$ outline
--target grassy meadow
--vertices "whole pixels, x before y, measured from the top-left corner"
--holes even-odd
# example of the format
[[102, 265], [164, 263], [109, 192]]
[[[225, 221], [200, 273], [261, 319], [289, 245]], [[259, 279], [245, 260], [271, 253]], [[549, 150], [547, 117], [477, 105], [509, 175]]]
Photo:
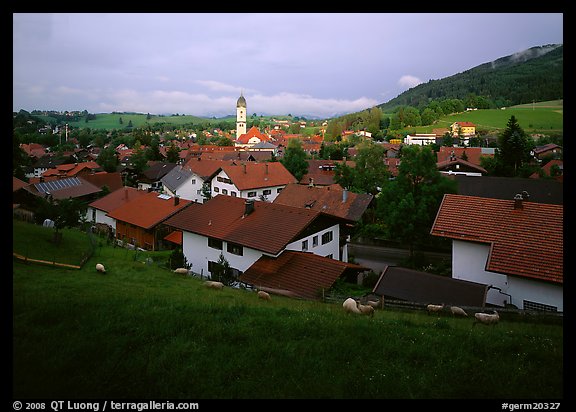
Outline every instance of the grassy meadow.
[[[429, 316], [421, 312], [379, 309], [373, 318], [346, 315], [339, 304], [305, 301], [276, 296], [270, 302], [258, 300], [254, 292], [229, 288], [219, 291], [206, 288], [200, 279], [174, 274], [165, 267], [167, 252], [139, 252], [113, 247], [99, 239], [93, 256], [82, 269], [76, 270], [29, 264], [13, 259], [13, 395], [14, 399], [35, 398], [56, 399], [85, 398], [146, 399], [169, 398], [192, 399], [503, 399], [561, 399], [563, 395], [563, 326], [559, 324], [537, 323], [502, 318], [497, 326], [474, 325], [472, 318], [453, 318], [446, 314]], [[14, 224], [14, 252], [24, 235], [32, 243], [33, 229]], [[107, 267], [107, 274], [96, 273], [95, 266], [99, 261]]]
[[[528, 104], [513, 106], [502, 109], [486, 109], [462, 112], [441, 117], [435, 124], [427, 126], [420, 126], [408, 128], [400, 131], [393, 131], [402, 134], [427, 133], [432, 133], [433, 129], [440, 128], [448, 128], [453, 123], [457, 121], [466, 121], [474, 123], [477, 131], [482, 131], [494, 134], [499, 134], [505, 129], [511, 116], [514, 115], [525, 132], [532, 134], [562, 134], [563, 130], [563, 100], [554, 100], [556, 101], [537, 102], [533, 104]], [[386, 115], [392, 116], [391, 112]]]

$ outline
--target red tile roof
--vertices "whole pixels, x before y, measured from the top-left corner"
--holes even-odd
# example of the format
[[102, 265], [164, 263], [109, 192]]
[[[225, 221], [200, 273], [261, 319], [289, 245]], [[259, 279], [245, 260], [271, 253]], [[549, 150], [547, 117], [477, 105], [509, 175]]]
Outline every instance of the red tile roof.
[[205, 203], [193, 208], [188, 208], [168, 219], [165, 223], [177, 229], [227, 241], [275, 255], [281, 252], [287, 244], [298, 239], [299, 235], [314, 221], [319, 217], [320, 213], [316, 211], [260, 201], [253, 201], [254, 211], [244, 217], [246, 199], [223, 195], [217, 195]]
[[467, 161], [477, 166], [481, 166], [481, 161], [479, 160], [483, 157], [495, 157], [491, 154], [482, 154], [482, 148], [478, 147], [455, 147], [441, 146], [437, 154], [437, 162], [449, 161], [452, 153], [453, 153], [455, 157], [463, 159], [464, 153], [466, 154]]
[[112, 192], [119, 189], [123, 187], [122, 177], [119, 172], [110, 172], [112, 173], [104, 172], [100, 172], [92, 174], [87, 174], [82, 176], [85, 180], [101, 188], [105, 186], [108, 187], [109, 191]]
[[206, 159], [202, 156], [203, 157], [193, 158], [184, 164], [183, 168], [188, 168], [194, 173], [200, 177], [204, 180], [209, 177], [216, 173], [223, 165], [227, 165], [231, 163], [230, 161], [218, 160], [210, 159]]
[[255, 137], [261, 141], [269, 141], [270, 137], [260, 132], [257, 127], [253, 126], [247, 131], [247, 132], [239, 136], [236, 141], [238, 143], [244, 144], [248, 144], [249, 140], [254, 137]]
[[108, 216], [117, 220], [124, 222], [146, 229], [152, 228], [182, 209], [188, 206], [194, 206], [195, 204], [189, 200], [183, 199], [179, 199], [178, 205], [175, 205], [175, 201], [173, 197], [165, 195], [160, 195], [155, 192], [149, 192], [126, 203], [108, 213]]
[[[340, 185], [336, 184], [328, 186], [311, 187], [307, 185], [295, 184], [288, 184], [275, 199], [274, 203], [315, 210], [328, 214], [340, 217], [353, 222], [358, 222], [373, 198], [372, 194], [359, 194], [348, 191], [344, 195], [344, 190]], [[345, 196], [346, 201], [343, 201]]]
[[486, 270], [498, 273], [513, 275], [563, 284], [563, 206], [523, 201], [523, 208], [514, 209], [515, 200], [507, 200], [461, 195], [445, 194], [431, 231], [432, 235], [473, 242], [487, 243], [491, 246]]
[[148, 193], [146, 190], [139, 190], [135, 188], [126, 186], [116, 190], [101, 198], [94, 201], [89, 204], [90, 207], [106, 212], [110, 212], [115, 209], [133, 200], [138, 197], [145, 195]]
[[285, 251], [276, 258], [263, 255], [239, 277], [240, 281], [254, 286], [254, 287], [272, 291], [277, 290], [290, 292], [294, 296], [314, 300], [322, 297], [322, 289], [328, 290], [338, 278], [343, 275], [346, 270], [353, 270], [359, 272], [368, 270], [368, 268], [316, 255], [308, 252]]
[[164, 237], [164, 239], [170, 242], [177, 244], [181, 246], [182, 244], [182, 237], [183, 239], [182, 231], [179, 231], [175, 230], [170, 233]]
[[261, 163], [251, 162], [247, 162], [243, 164], [233, 164], [228, 163], [221, 168], [231, 180], [236, 187], [240, 190], [247, 190], [259, 188], [278, 186], [284, 186], [290, 183], [297, 183], [296, 179], [285, 167], [281, 162], [267, 162]]
[[344, 163], [350, 167], [355, 167], [355, 161], [345, 160], [317, 160], [307, 160], [308, 164], [308, 172], [304, 175], [300, 181], [301, 184], [308, 184], [312, 177], [314, 185], [320, 185], [325, 186], [334, 184], [334, 174], [335, 176], [334, 167], [338, 164]]

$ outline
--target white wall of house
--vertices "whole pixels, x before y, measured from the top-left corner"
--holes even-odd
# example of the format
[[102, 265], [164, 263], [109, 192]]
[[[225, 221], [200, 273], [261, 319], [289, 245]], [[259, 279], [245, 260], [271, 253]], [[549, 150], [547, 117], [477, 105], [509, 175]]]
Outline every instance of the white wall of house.
[[487, 293], [486, 303], [502, 306], [506, 303], [512, 303], [522, 310], [524, 306], [524, 299], [539, 304], [557, 307], [559, 311], [563, 311], [563, 287], [539, 281], [535, 281], [525, 278], [505, 275], [485, 270], [489, 255], [490, 245], [456, 240], [452, 240], [452, 278], [460, 279], [493, 286]]
[[183, 252], [186, 258], [187, 263], [192, 265], [190, 270], [197, 274], [201, 275], [205, 278], [209, 277], [208, 261], [218, 262], [221, 253], [232, 268], [236, 269], [243, 272], [246, 270], [265, 253], [250, 248], [244, 247], [242, 257], [228, 252], [228, 242], [223, 241], [221, 250], [208, 246], [208, 237], [184, 231], [183, 232]]
[[[286, 250], [310, 252], [320, 256], [326, 257], [330, 256], [336, 260], [340, 260], [339, 251], [339, 225], [337, 224], [333, 226], [311, 235], [290, 243], [286, 246]], [[323, 236], [329, 237], [331, 240], [324, 244], [322, 241]], [[327, 234], [332, 231], [332, 236]]]
[[[563, 312], [563, 286], [544, 282], [535, 282], [528, 279], [512, 276], [508, 276], [509, 290], [512, 291], [512, 304], [521, 309], [533, 309], [532, 304], [544, 305], [548, 306], [555, 307], [558, 312]], [[525, 301], [529, 301], [527, 306]]]
[[202, 178], [194, 173], [183, 181], [181, 185], [175, 189], [176, 193], [172, 191], [167, 187], [163, 184], [163, 191], [171, 196], [179, 196], [181, 199], [190, 200], [194, 202], [203, 203], [205, 198], [202, 195], [202, 187], [204, 182]]
[[260, 200], [263, 195], [269, 203], [274, 201], [274, 200], [285, 186], [285, 185], [266, 187], [258, 188], [247, 190], [239, 190], [235, 184], [231, 180], [225, 172], [222, 169], [211, 181], [211, 191], [213, 197], [220, 194], [225, 195], [238, 197], [247, 199]]
[[115, 233], [116, 227], [116, 220], [107, 216], [107, 212], [97, 209], [88, 206], [85, 217], [87, 221], [94, 223], [100, 223], [107, 224], [111, 226]]
[[[261, 251], [245, 247], [242, 248], [242, 256], [232, 253], [228, 251], [228, 242], [222, 240], [222, 249], [218, 249], [208, 246], [208, 237], [185, 231], [183, 231], [183, 252], [188, 264], [192, 264], [191, 271], [206, 278], [210, 275], [208, 268], [208, 261], [218, 262], [221, 253], [229, 264], [231, 268], [244, 272], [263, 255], [270, 256], [274, 256]], [[329, 228], [291, 243], [287, 245], [286, 250], [302, 251], [302, 241], [308, 241], [308, 251], [321, 256], [327, 256], [332, 255], [333, 259], [339, 260], [339, 249], [338, 245], [339, 233], [339, 226], [335, 225]], [[331, 239], [328, 243], [322, 244], [322, 236], [328, 232], [332, 232]], [[317, 236], [318, 242], [318, 246], [314, 247], [313, 242], [315, 236]]]

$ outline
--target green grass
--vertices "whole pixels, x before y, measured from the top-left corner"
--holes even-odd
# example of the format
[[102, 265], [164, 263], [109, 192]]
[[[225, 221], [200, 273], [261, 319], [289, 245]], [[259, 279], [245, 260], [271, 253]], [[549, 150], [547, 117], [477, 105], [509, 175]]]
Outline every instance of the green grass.
[[554, 134], [563, 132], [563, 100], [554, 100], [556, 101], [540, 102], [535, 103], [533, 108], [531, 104], [508, 107], [503, 110], [499, 109], [489, 109], [470, 111], [441, 117], [435, 124], [427, 126], [421, 126], [410, 128], [405, 130], [406, 133], [431, 133], [434, 128], [447, 128], [456, 121], [468, 121], [474, 123], [477, 131], [485, 131], [497, 134], [505, 129], [511, 116], [514, 115], [518, 121], [519, 125], [528, 133]]
[[[80, 128], [103, 129], [107, 130], [120, 129], [125, 129], [131, 120], [133, 128], [139, 127], [143, 127], [148, 124], [153, 125], [156, 123], [175, 125], [175, 126], [192, 123], [197, 124], [205, 124], [211, 121], [211, 119], [188, 115], [172, 116], [162, 116], [152, 115], [148, 120], [146, 114], [124, 114], [100, 113], [96, 115], [96, 119], [90, 121], [86, 123], [84, 119], [75, 122], [73, 121], [67, 123], [72, 127]], [[122, 118], [122, 124], [120, 124], [120, 118]]]
[[[504, 318], [495, 327], [473, 326], [473, 320], [387, 309], [377, 311], [374, 318], [345, 315], [340, 305], [303, 301], [276, 296], [269, 302], [258, 300], [253, 292], [228, 288], [218, 291], [206, 289], [199, 279], [174, 274], [163, 267], [167, 252], [138, 253], [100, 243], [94, 255], [81, 270], [70, 270], [13, 262], [13, 398], [88, 398], [285, 399], [289, 398], [470, 399], [557, 399], [563, 397], [563, 325], [513, 321]], [[94, 264], [102, 262], [108, 270], [106, 275], [96, 273]], [[154, 259], [146, 264], [143, 257]]]

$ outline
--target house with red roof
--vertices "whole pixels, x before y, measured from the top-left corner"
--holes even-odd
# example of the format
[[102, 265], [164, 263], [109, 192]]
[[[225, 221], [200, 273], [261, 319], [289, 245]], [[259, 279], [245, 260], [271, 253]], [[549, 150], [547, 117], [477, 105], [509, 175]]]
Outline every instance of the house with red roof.
[[203, 194], [203, 186], [206, 181], [209, 185], [212, 177], [220, 170], [223, 165], [232, 163], [221, 160], [204, 159], [204, 157], [196, 157], [191, 159], [183, 165], [179, 165], [175, 167], [167, 174], [162, 179], [162, 191], [172, 196], [178, 195], [181, 198], [195, 202], [202, 203], [206, 200]]
[[452, 239], [452, 277], [488, 285], [486, 303], [499, 307], [505, 307], [508, 303], [524, 310], [563, 311], [563, 205], [529, 202], [525, 200], [522, 194], [518, 194], [512, 199], [501, 199], [451, 194], [445, 194], [431, 230], [432, 235]]
[[148, 250], [161, 250], [164, 242], [164, 237], [169, 234], [172, 230], [167, 226], [163, 222], [179, 211], [190, 206], [199, 206], [188, 200], [163, 194], [159, 194], [153, 191], [137, 197], [108, 212], [108, 217], [115, 219], [116, 235], [116, 239], [134, 246]]
[[135, 188], [127, 186], [124, 186], [88, 204], [87, 210], [85, 216], [86, 220], [94, 224], [109, 225], [114, 233], [116, 230], [116, 221], [107, 214], [117, 208], [118, 208], [140, 196], [144, 195], [149, 192], [145, 190], [139, 190]]
[[246, 162], [241, 164], [233, 163], [223, 164], [220, 169], [211, 179], [211, 192], [213, 197], [219, 194], [249, 199], [273, 201], [286, 185], [297, 182], [296, 178], [288, 171], [282, 163], [278, 162], [266, 162], [262, 163], [252, 162]]
[[234, 142], [236, 147], [243, 147], [248, 148], [262, 142], [270, 142], [271, 138], [267, 134], [261, 133], [257, 127], [253, 126], [245, 133], [240, 135]]
[[449, 126], [453, 136], [474, 136], [476, 132], [475, 128], [476, 126], [474, 123], [466, 121], [462, 121], [458, 122], [455, 122]]
[[182, 231], [182, 249], [188, 263], [192, 263], [191, 270], [196, 274], [203, 277], [209, 277], [216, 267], [221, 255], [226, 259], [233, 271], [238, 276], [249, 269], [253, 264], [263, 256], [276, 258], [286, 251], [308, 252], [329, 259], [339, 260], [340, 219], [318, 211], [272, 203], [256, 201], [229, 196], [217, 195], [203, 204], [194, 204], [171, 217], [164, 222], [175, 230]]
[[350, 167], [355, 167], [355, 161], [345, 160], [306, 159], [308, 166], [308, 170], [306, 174], [304, 174], [299, 183], [318, 186], [329, 186], [334, 184], [335, 169], [337, 164], [345, 164]]

